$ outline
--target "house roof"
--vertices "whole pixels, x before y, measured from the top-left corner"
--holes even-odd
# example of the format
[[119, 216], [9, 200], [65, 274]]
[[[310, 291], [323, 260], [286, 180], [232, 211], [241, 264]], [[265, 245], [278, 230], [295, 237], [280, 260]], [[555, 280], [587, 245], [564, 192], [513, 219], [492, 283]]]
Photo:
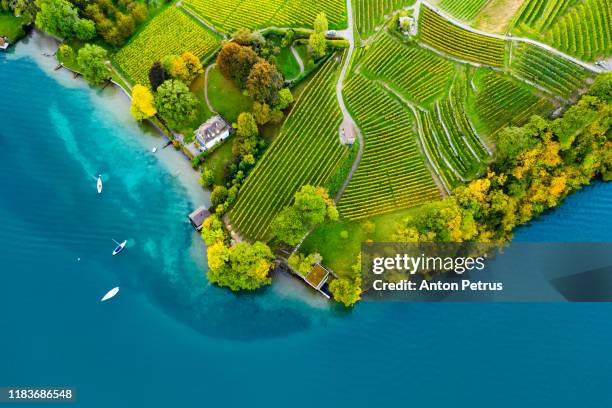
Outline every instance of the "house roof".
[[204, 206], [202, 206], [192, 212], [188, 216], [193, 225], [197, 228], [201, 227], [205, 219], [207, 218], [209, 214], [207, 210]]
[[221, 134], [225, 132], [230, 129], [230, 125], [221, 115], [217, 115], [210, 118], [204, 123], [196, 130], [196, 135], [205, 143], [213, 140]]
[[318, 263], [313, 266], [313, 267], [306, 277], [305, 280], [311, 285], [315, 288], [318, 289], [324, 284], [329, 274], [328, 270]]

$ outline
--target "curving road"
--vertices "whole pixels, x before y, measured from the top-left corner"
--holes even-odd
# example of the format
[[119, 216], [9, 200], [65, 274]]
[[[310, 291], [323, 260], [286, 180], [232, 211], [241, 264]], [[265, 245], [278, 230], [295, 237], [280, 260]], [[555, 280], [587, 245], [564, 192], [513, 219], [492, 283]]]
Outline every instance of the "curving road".
[[359, 142], [358, 152], [351, 168], [342, 186], [335, 197], [335, 201], [338, 202], [353, 176], [358, 166], [363, 154], [364, 144], [364, 140], [362, 134], [347, 108], [343, 98], [342, 91], [345, 77], [351, 62], [355, 46], [354, 31], [353, 10], [351, 0], [347, 0], [348, 28], [337, 33], [349, 41], [349, 49], [339, 76], [336, 86], [336, 94], [339, 106], [343, 116], [343, 121], [339, 129], [339, 135], [342, 142], [348, 139], [351, 140], [358, 138]]
[[474, 28], [455, 19], [427, 2], [422, 0], [418, 0], [415, 6], [417, 10], [421, 4], [427, 7], [454, 25], [466, 30], [480, 35], [487, 36], [507, 41], [515, 41], [528, 43], [544, 49], [556, 55], [582, 66], [596, 73], [604, 72], [605, 70], [593, 64], [585, 62], [581, 60], [564, 53], [553, 47], [535, 40], [527, 38], [496, 34], [485, 32]]
[[305, 68], [303, 62], [303, 61], [300, 56], [295, 47], [292, 44], [291, 49], [291, 51], [294, 57], [298, 64], [300, 69], [300, 73], [302, 74], [305, 72]]

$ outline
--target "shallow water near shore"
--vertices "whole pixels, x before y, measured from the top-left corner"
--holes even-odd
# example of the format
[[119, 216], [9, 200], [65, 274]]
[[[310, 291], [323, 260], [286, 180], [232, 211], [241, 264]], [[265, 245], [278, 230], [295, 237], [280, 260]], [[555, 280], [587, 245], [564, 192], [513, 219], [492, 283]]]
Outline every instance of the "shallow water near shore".
[[[94, 91], [64, 71], [53, 71], [55, 61], [40, 55], [41, 39], [34, 38], [8, 55], [0, 55], [0, 77], [10, 79], [2, 85], [0, 111], [0, 183], [2, 187], [0, 241], [0, 311], [2, 318], [0, 386], [71, 386], [77, 388], [77, 407], [255, 406], [443, 406], [606, 406], [612, 401], [608, 388], [612, 354], [608, 352], [611, 333], [610, 304], [437, 304], [363, 303], [349, 313], [331, 306], [288, 277], [278, 276], [273, 286], [252, 295], [238, 296], [209, 285], [205, 278], [205, 247], [186, 220], [188, 211], [208, 201], [186, 159], [170, 147], [151, 154], [151, 146], [162, 146], [164, 138], [132, 123], [124, 96], [116, 90]], [[563, 206], [517, 232], [517, 241], [611, 241], [612, 184], [596, 183], [568, 199]], [[127, 249], [120, 256], [112, 257], [113, 239], [129, 241]], [[98, 301], [113, 286], [121, 286], [118, 296], [105, 304]], [[101, 173], [104, 183], [103, 195], [96, 194], [94, 176]]]

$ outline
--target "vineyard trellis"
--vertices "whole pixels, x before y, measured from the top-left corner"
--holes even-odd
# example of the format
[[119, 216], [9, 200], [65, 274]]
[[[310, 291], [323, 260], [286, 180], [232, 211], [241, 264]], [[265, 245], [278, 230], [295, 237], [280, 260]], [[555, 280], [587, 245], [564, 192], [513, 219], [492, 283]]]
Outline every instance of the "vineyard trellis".
[[205, 20], [221, 31], [231, 33], [240, 28], [262, 28], [268, 26], [291, 27], [310, 27], [318, 13], [325, 12], [331, 29], [345, 28], [347, 20], [346, 4], [344, 0], [287, 0], [283, 1], [269, 0], [185, 0], [184, 5]]
[[281, 133], [268, 149], [246, 181], [240, 192], [237, 202], [230, 215], [232, 225], [245, 236], [254, 239], [265, 239], [268, 235], [271, 222], [277, 213], [291, 202], [294, 193], [302, 186], [306, 184], [321, 186], [326, 183], [347, 153], [347, 148], [340, 143], [338, 131], [342, 118], [335, 96], [336, 63], [334, 58], [330, 58], [321, 68], [297, 102], [282, 128]]
[[388, 34], [383, 34], [366, 54], [363, 64], [363, 71], [367, 76], [380, 78], [400, 90], [405, 97], [416, 102], [424, 102], [442, 94], [452, 78], [453, 64], [441, 57], [429, 51], [419, 47], [410, 47], [400, 43]]
[[444, 10], [455, 17], [462, 20], [469, 21], [475, 18], [477, 14], [481, 11], [490, 0], [444, 0], [440, 3], [440, 7]]
[[496, 67], [504, 67], [506, 49], [508, 42], [498, 38], [477, 33], [467, 30], [454, 24], [426, 6], [421, 8], [419, 22], [419, 30], [421, 41], [430, 46], [454, 57], [464, 60]]
[[364, 135], [364, 152], [357, 170], [348, 185], [338, 204], [338, 208], [342, 216], [349, 219], [357, 219], [418, 205], [429, 200], [439, 198], [440, 193], [425, 165], [424, 160], [417, 148], [413, 127], [414, 121], [411, 114], [397, 101], [373, 82], [360, 75], [356, 75], [346, 85], [344, 91], [348, 104], [352, 109]]
[[539, 47], [523, 42], [517, 43], [513, 52], [513, 58], [511, 66], [516, 75], [534, 83], [549, 90], [550, 92], [565, 98], [569, 98], [581, 89], [587, 86], [588, 79], [594, 76], [592, 72], [573, 62], [555, 55]]
[[135, 38], [115, 54], [114, 61], [125, 74], [132, 83], [148, 84], [148, 70], [155, 62], [170, 54], [181, 54], [186, 51], [192, 52], [203, 60], [212, 56], [218, 49], [220, 45], [220, 41], [218, 37], [182, 11], [174, 7], [170, 7], [151, 20]]

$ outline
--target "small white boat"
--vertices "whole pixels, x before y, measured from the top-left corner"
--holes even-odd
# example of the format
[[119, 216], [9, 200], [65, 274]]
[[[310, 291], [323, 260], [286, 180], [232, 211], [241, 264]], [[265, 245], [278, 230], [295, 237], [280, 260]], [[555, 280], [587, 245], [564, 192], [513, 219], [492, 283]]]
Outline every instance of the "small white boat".
[[102, 191], [103, 186], [101, 176], [100, 174], [97, 179], [97, 191], [99, 195]]
[[155, 147], [153, 147], [151, 151], [153, 152], [151, 153], [156, 153], [157, 149], [156, 145]]
[[112, 255], [114, 256], [120, 253], [125, 247], [127, 243], [127, 240], [122, 241], [124, 242], [118, 243], [117, 241], [113, 240], [117, 245], [117, 247], [113, 250]]
[[112, 298], [119, 292], [119, 287], [115, 287], [109, 291], [101, 298], [101, 302], [103, 302]]

